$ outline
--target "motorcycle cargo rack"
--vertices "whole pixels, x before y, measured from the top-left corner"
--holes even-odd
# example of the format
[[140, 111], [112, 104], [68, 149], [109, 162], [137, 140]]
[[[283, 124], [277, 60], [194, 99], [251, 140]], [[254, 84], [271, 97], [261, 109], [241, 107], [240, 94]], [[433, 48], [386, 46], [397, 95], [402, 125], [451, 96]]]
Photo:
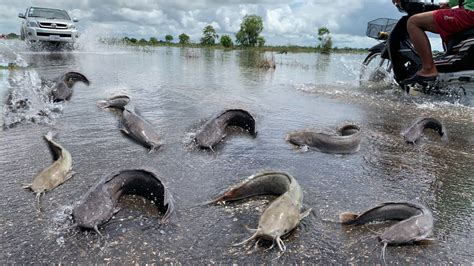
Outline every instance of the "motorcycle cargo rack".
[[366, 35], [371, 38], [373, 38], [379, 40], [384, 40], [388, 38], [388, 36], [395, 26], [398, 21], [397, 19], [385, 18], [379, 18], [368, 22], [367, 27]]

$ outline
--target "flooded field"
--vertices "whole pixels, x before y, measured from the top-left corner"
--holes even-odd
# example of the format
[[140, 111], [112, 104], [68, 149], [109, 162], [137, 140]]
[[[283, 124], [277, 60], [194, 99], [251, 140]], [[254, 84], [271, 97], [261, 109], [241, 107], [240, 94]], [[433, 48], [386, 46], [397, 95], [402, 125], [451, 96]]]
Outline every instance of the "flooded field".
[[[471, 264], [474, 260], [474, 194], [474, 107], [437, 97], [406, 95], [388, 85], [373, 88], [359, 85], [359, 70], [365, 54], [339, 54], [323, 55], [314, 53], [274, 54], [275, 69], [265, 70], [255, 66], [260, 55], [244, 51], [235, 51], [170, 48], [89, 47], [70, 52], [31, 52], [18, 42], [0, 43], [3, 59], [17, 60], [17, 68], [9, 70], [1, 69], [2, 122], [5, 128], [0, 132], [0, 261], [4, 263], [154, 263], [259, 263], [382, 264], [381, 246], [376, 237], [389, 223], [352, 227], [341, 226], [338, 222], [339, 213], [347, 211], [361, 212], [385, 201], [417, 201], [431, 209], [434, 217], [434, 242], [424, 245], [388, 246], [385, 259], [388, 264]], [[261, 213], [274, 197], [259, 197], [223, 205], [208, 205], [204, 203], [248, 176], [264, 170], [286, 171], [297, 179], [304, 192], [303, 209], [314, 209], [284, 241], [287, 251], [281, 255], [277, 248], [265, 250], [267, 246], [231, 246], [252, 235], [245, 227], [256, 228]], [[71, 210], [97, 181], [115, 171], [130, 168], [153, 169], [174, 195], [176, 209], [167, 225], [160, 225], [160, 215], [151, 203], [135, 197], [127, 197], [120, 202], [120, 210], [111, 221], [100, 229], [102, 235], [77, 229], [71, 216]], [[229, 136], [213, 152], [196, 149], [191, 142], [192, 136], [205, 120], [228, 108], [246, 109], [256, 118], [257, 138], [235, 134]], [[163, 146], [153, 154], [119, 132], [116, 113], [97, 108], [96, 102], [118, 94], [129, 94], [140, 114], [162, 135]], [[309, 129], [331, 133], [345, 123], [355, 123], [361, 127], [363, 134], [360, 151], [347, 155], [326, 154], [310, 149], [299, 149], [285, 141], [286, 134], [295, 130]], [[53, 161], [42, 136], [51, 130], [58, 133], [56, 139], [72, 154], [75, 176], [41, 198], [42, 213], [37, 211], [35, 194], [21, 188]], [[82, 72], [91, 82], [90, 87], [77, 82], [71, 101], [64, 103], [50, 103], [45, 94], [47, 81], [71, 70]], [[402, 133], [417, 117], [428, 116], [441, 120], [447, 128], [449, 141], [445, 143], [429, 129], [419, 143], [411, 145], [404, 143]], [[4, 106], [12, 92], [16, 100], [25, 96], [31, 103], [29, 110], [17, 110]]]

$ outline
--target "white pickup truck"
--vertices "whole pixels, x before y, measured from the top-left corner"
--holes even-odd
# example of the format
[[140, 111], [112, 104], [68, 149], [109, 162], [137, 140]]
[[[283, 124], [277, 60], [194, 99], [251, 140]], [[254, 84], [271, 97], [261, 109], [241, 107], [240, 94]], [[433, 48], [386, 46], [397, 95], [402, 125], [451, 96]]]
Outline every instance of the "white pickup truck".
[[36, 7], [29, 7], [24, 14], [20, 13], [18, 17], [23, 19], [21, 29], [20, 37], [28, 43], [39, 42], [37, 41], [51, 42], [74, 43], [79, 36], [75, 23], [79, 20], [70, 17], [66, 10]]

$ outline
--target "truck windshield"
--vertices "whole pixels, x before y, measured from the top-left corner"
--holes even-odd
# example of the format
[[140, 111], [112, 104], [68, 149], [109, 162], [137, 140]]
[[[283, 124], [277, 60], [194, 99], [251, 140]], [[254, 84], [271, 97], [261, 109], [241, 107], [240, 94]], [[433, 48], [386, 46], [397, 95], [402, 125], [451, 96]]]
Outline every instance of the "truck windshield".
[[71, 20], [66, 11], [54, 9], [38, 8], [30, 8], [28, 15], [28, 17], [38, 17], [52, 19], [58, 19]]

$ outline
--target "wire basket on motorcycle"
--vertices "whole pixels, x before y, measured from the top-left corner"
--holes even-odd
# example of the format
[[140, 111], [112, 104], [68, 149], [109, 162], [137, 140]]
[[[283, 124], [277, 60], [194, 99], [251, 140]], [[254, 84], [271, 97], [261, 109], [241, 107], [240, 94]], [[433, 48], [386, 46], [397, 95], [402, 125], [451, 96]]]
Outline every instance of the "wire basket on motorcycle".
[[373, 38], [379, 40], [383, 40], [387, 39], [390, 33], [395, 26], [398, 20], [397, 19], [385, 18], [379, 18], [368, 22], [366, 34], [368, 37]]

